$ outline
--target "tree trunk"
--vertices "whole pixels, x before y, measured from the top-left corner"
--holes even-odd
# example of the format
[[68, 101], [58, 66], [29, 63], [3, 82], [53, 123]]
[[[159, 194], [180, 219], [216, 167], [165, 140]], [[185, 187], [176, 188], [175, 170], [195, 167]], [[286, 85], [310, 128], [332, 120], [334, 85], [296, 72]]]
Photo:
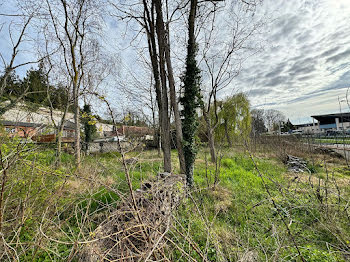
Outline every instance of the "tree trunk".
[[165, 49], [165, 56], [167, 65], [168, 73], [168, 79], [169, 83], [170, 95], [171, 105], [173, 110], [175, 122], [176, 134], [176, 142], [181, 173], [185, 173], [185, 161], [182, 142], [183, 138], [182, 130], [182, 126], [177, 100], [175, 87], [175, 83], [172, 66], [170, 54], [170, 46], [169, 31], [169, 27], [167, 23], [167, 32], [166, 36], [167, 41]]
[[[144, 10], [145, 16], [144, 14], [145, 29], [147, 34], [148, 46], [148, 50], [150, 55], [153, 73], [155, 81], [155, 85], [156, 97], [159, 114], [160, 138], [159, 142], [161, 149], [162, 147], [163, 155], [164, 171], [170, 172], [171, 168], [170, 132], [169, 128], [169, 147], [163, 146], [167, 142], [163, 140], [164, 136], [167, 132], [163, 129], [167, 124], [163, 124], [164, 117], [167, 116], [166, 119], [168, 119], [167, 94], [166, 95], [166, 102], [165, 99], [163, 92], [163, 87], [161, 87], [159, 68], [157, 47], [156, 42], [156, 37], [154, 17], [154, 13], [153, 6], [151, 12], [148, 8], [147, 1], [143, 0]], [[166, 106], [166, 113], [163, 112]], [[155, 5], [159, 5], [159, 3], [155, 3]], [[164, 67], [164, 61], [163, 63], [163, 69]], [[170, 126], [170, 120], [169, 123]]]
[[195, 134], [197, 127], [197, 114], [196, 110], [199, 106], [200, 92], [200, 71], [197, 65], [196, 57], [195, 28], [195, 21], [197, 6], [197, 0], [191, 0], [190, 11], [188, 22], [188, 41], [186, 63], [186, 70], [184, 78], [184, 94], [181, 100], [184, 108], [183, 111], [184, 116], [183, 123], [183, 130], [184, 150], [186, 169], [186, 175], [187, 185], [192, 188], [193, 185], [193, 171], [196, 154], [195, 145]]
[[57, 166], [59, 167], [61, 165], [61, 161], [62, 147], [62, 136], [58, 134], [57, 139]]
[[161, 84], [162, 95], [162, 99], [161, 104], [162, 110], [161, 115], [162, 121], [161, 125], [162, 129], [162, 144], [164, 164], [164, 172], [171, 172], [171, 149], [170, 126], [168, 96], [167, 83], [166, 79], [165, 60], [164, 56], [165, 54], [165, 34], [163, 18], [162, 11], [161, 0], [155, 0], [155, 5], [157, 17], [156, 20], [156, 27], [159, 52], [159, 64]]
[[225, 134], [227, 142], [230, 148], [231, 146], [232, 148], [232, 143], [228, 130], [227, 122], [226, 120], [224, 124], [225, 126]]
[[61, 124], [58, 131], [56, 139], [57, 143], [57, 150], [56, 155], [57, 159], [56, 163], [58, 164], [55, 164], [59, 167], [61, 164], [62, 145], [62, 137], [64, 126], [65, 125]]
[[6, 87], [7, 85], [7, 81], [8, 77], [11, 72], [12, 71], [5, 68], [5, 76], [4, 74], [3, 78], [1, 82], [0, 89], [0, 98], [2, 98], [5, 92]]
[[[78, 86], [76, 82], [74, 84], [73, 82], [73, 87], [74, 107], [74, 111], [75, 131], [75, 138], [74, 142], [75, 150], [74, 156], [75, 155], [76, 164], [79, 169], [80, 166], [81, 158], [80, 137], [80, 110], [78, 100]], [[65, 124], [63, 123], [62, 123], [63, 125]]]
[[162, 150], [161, 143], [161, 132], [160, 128], [161, 130], [160, 126], [157, 130], [157, 152], [159, 157], [161, 157], [161, 148]]

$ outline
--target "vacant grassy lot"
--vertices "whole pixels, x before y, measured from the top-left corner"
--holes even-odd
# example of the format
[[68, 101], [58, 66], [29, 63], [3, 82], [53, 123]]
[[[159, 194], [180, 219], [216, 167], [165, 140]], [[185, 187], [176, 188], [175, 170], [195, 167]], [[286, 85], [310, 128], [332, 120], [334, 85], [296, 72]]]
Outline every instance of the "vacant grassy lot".
[[[219, 151], [220, 160], [218, 164], [209, 163], [208, 150], [202, 147], [199, 151], [195, 167], [195, 178], [196, 186], [183, 202], [174, 216], [174, 223], [167, 236], [171, 240], [167, 255], [170, 261], [202, 261], [204, 256], [210, 261], [303, 261], [346, 261], [350, 260], [350, 221], [349, 216], [350, 186], [350, 171], [343, 160], [315, 154], [303, 154], [312, 173], [288, 173], [286, 168], [274, 150], [256, 150], [253, 156], [241, 148], [226, 148]], [[6, 171], [7, 176], [2, 205], [3, 216], [1, 225], [3, 234], [0, 249], [0, 261], [76, 261], [80, 250], [93, 236], [94, 230], [118, 204], [119, 200], [129, 193], [119, 153], [107, 153], [84, 156], [81, 170], [75, 170], [72, 156], [64, 153], [61, 167], [56, 167], [54, 149], [38, 148], [34, 145], [20, 145], [14, 141], [7, 141], [1, 145], [2, 155], [9, 165]], [[161, 160], [156, 151], [129, 152], [126, 158], [137, 157], [139, 162], [129, 166], [133, 189], [137, 189], [143, 181], [155, 176], [162, 169]], [[173, 151], [174, 173], [178, 172], [177, 154]]]

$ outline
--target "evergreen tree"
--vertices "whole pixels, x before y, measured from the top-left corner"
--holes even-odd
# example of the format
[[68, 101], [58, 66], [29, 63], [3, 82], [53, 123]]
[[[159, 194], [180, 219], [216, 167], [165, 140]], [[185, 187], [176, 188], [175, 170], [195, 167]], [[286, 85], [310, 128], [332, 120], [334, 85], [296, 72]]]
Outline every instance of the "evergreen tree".
[[[22, 82], [16, 74], [14, 70], [7, 76], [6, 83], [6, 85], [4, 90], [3, 97], [1, 97], [1, 100], [5, 100], [10, 98], [13, 97], [17, 97], [21, 95], [25, 90], [23, 90], [22, 86]], [[0, 78], [0, 84], [2, 84], [5, 79], [4, 80], [5, 72]]]
[[288, 132], [295, 129], [293, 124], [291, 123], [289, 119], [281, 126], [281, 132]]
[[[68, 92], [66, 87], [60, 84], [56, 87], [48, 84], [47, 77], [43, 69], [43, 65], [40, 64], [38, 69], [34, 69], [32, 68], [27, 71], [26, 75], [22, 81], [15, 73], [15, 71], [13, 71], [7, 76], [5, 89], [2, 97], [0, 97], [0, 101], [3, 100], [12, 100], [16, 98], [20, 97], [24, 95], [23, 100], [47, 107], [52, 105], [54, 109], [59, 109], [63, 110], [68, 102]], [[4, 74], [0, 78], [0, 83], [4, 82]], [[48, 97], [49, 93], [51, 103], [49, 102]]]
[[68, 103], [69, 103], [68, 91], [67, 87], [64, 86], [60, 84], [56, 87], [50, 87], [50, 98], [53, 108], [61, 110], [64, 110], [67, 104]]
[[33, 103], [43, 105], [48, 105], [47, 100], [47, 87], [48, 89], [47, 79], [43, 69], [43, 64], [39, 64], [39, 68], [35, 69], [31, 68], [31, 69], [27, 71], [27, 75], [26, 76], [23, 80], [21, 89], [25, 90], [28, 86], [29, 87], [28, 92], [28, 94], [25, 99]]

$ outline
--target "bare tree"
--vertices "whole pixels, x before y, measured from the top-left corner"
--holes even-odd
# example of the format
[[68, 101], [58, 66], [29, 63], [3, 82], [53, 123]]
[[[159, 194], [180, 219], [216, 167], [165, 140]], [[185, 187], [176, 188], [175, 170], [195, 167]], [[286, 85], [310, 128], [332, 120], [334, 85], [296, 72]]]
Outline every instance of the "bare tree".
[[171, 172], [171, 145], [170, 128], [169, 105], [167, 80], [167, 76], [165, 58], [165, 52], [166, 48], [164, 22], [163, 16], [162, 1], [160, 0], [154, 0], [152, 4], [154, 4], [156, 12], [156, 27], [159, 56], [159, 69], [161, 84], [161, 109], [160, 114], [162, 119], [161, 123], [162, 131], [162, 145], [164, 157], [164, 170], [167, 172]]
[[268, 130], [269, 131], [276, 131], [280, 126], [282, 121], [285, 121], [286, 118], [282, 112], [278, 110], [272, 109], [267, 109], [269, 110], [264, 110], [264, 116]]
[[136, 10], [122, 10], [118, 8], [126, 17], [134, 19], [141, 25], [147, 36], [147, 45], [150, 58], [153, 75], [155, 92], [159, 115], [159, 121], [161, 137], [161, 145], [163, 153], [164, 171], [171, 172], [171, 150], [170, 125], [169, 104], [168, 95], [167, 76], [165, 54], [166, 44], [164, 22], [163, 16], [162, 1], [154, 0], [150, 1], [144, 0], [142, 2], [142, 11], [138, 15]]
[[153, 127], [154, 131], [154, 138], [155, 136], [154, 141], [157, 141], [157, 146], [159, 157], [161, 154], [160, 141], [159, 137], [158, 126], [158, 117], [157, 102], [155, 97], [154, 80], [152, 71], [152, 67], [148, 58], [144, 57], [142, 53], [140, 53], [140, 58], [138, 62], [138, 66], [140, 66], [140, 70], [139, 70], [136, 75], [135, 71], [121, 61], [120, 63], [122, 66], [121, 71], [120, 71], [124, 78], [116, 78], [118, 87], [122, 94], [123, 100], [126, 104], [126, 111], [136, 111], [140, 113], [147, 119], [149, 124]]
[[[136, 21], [142, 28], [142, 32], [146, 32], [147, 46], [151, 62], [150, 63], [152, 69], [157, 103], [158, 106], [160, 131], [162, 140], [162, 146], [165, 170], [170, 171], [171, 169], [170, 149], [171, 145], [170, 128], [170, 116], [173, 111], [176, 133], [176, 142], [181, 171], [184, 172], [185, 168], [182, 141], [182, 128], [178, 104], [178, 100], [176, 90], [176, 82], [173, 68], [170, 41], [170, 25], [172, 21], [174, 13], [187, 5], [186, 1], [171, 2], [171, 5], [174, 10], [170, 11], [168, 1], [154, 0], [144, 0], [139, 2], [123, 3], [115, 4], [113, 1], [112, 3], [122, 14], [120, 18], [127, 21], [128, 24], [130, 20]], [[168, 91], [170, 96], [171, 112], [169, 109], [169, 101]], [[142, 3], [140, 7], [139, 3]]]
[[[263, 24], [262, 20], [255, 21], [250, 10], [254, 12], [256, 4], [255, 2], [244, 2], [228, 1], [225, 7], [224, 3], [217, 4], [214, 0], [211, 8], [210, 6], [211, 20], [206, 16], [202, 16], [206, 19], [202, 22], [208, 26], [202, 28], [202, 36], [203, 40], [200, 44], [201, 49], [203, 73], [203, 83], [204, 81], [203, 96], [205, 101], [202, 105], [202, 112], [206, 125], [209, 148], [212, 162], [216, 161], [215, 143], [213, 134], [216, 127], [220, 124], [217, 112], [217, 101], [219, 93], [230, 87], [232, 82], [241, 70], [243, 62], [250, 56], [256, 53], [260, 47], [256, 42], [252, 41], [252, 38], [259, 33], [259, 29]], [[210, 117], [211, 111], [215, 116], [215, 118]]]
[[[166, 10], [167, 16], [165, 37], [166, 41], [165, 46], [165, 56], [167, 67], [168, 77], [170, 96], [171, 105], [174, 116], [175, 125], [176, 131], [176, 141], [181, 173], [185, 173], [186, 168], [185, 167], [185, 161], [183, 149], [183, 141], [182, 124], [179, 110], [175, 84], [175, 80], [172, 63], [171, 55], [170, 50], [171, 52], [170, 35], [170, 27], [169, 25], [171, 21], [169, 17], [169, 13], [168, 1], [166, 1]], [[173, 13], [170, 16], [171, 17]]]
[[74, 114], [75, 130], [75, 144], [74, 142], [76, 165], [80, 167], [80, 153], [81, 149], [80, 140], [80, 113], [79, 100], [82, 90], [82, 84], [86, 71], [87, 65], [94, 61], [88, 59], [89, 55], [93, 52], [96, 42], [93, 38], [94, 30], [97, 26], [98, 22], [96, 16], [96, 3], [89, 0], [73, 0], [69, 1], [63, 0], [46, 0], [46, 6], [50, 21], [50, 27], [53, 28], [54, 35], [58, 43], [58, 48], [64, 60], [65, 70], [69, 77], [69, 84], [72, 88], [72, 101]]

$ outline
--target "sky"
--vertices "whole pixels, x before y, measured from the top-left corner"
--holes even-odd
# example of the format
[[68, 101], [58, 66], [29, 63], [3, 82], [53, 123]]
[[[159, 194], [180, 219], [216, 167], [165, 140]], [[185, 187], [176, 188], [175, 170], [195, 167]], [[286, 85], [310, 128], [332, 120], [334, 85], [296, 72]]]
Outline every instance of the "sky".
[[[350, 111], [346, 98], [347, 91], [350, 86], [350, 0], [265, 0], [257, 7], [256, 16], [264, 15], [270, 18], [263, 35], [263, 50], [251, 57], [243, 64], [243, 68], [239, 75], [231, 84], [231, 89], [246, 92], [254, 108], [275, 109], [282, 111], [294, 124], [311, 122], [311, 115]], [[114, 24], [106, 24], [107, 37], [105, 41], [111, 44], [110, 48], [119, 53], [121, 64], [125, 65], [130, 70], [137, 69], [133, 66], [141, 54], [133, 51], [130, 47], [130, 37], [120, 41], [120, 34], [115, 31], [124, 29]], [[3, 51], [9, 47], [4, 38], [0, 36], [0, 51]], [[18, 59], [25, 59], [25, 55], [21, 54]], [[148, 55], [145, 48], [145, 57]], [[232, 91], [228, 90], [227, 95]]]
[[311, 122], [311, 115], [350, 111], [346, 101], [347, 90], [350, 85], [350, 0], [314, 0], [310, 1], [300, 0], [267, 0], [263, 4], [259, 12], [266, 12], [271, 14], [272, 21], [269, 25], [266, 34], [266, 41], [264, 50], [257, 55], [249, 59], [241, 73], [235, 82], [236, 87], [247, 92], [253, 106], [259, 108], [271, 108], [280, 110], [295, 123]]

